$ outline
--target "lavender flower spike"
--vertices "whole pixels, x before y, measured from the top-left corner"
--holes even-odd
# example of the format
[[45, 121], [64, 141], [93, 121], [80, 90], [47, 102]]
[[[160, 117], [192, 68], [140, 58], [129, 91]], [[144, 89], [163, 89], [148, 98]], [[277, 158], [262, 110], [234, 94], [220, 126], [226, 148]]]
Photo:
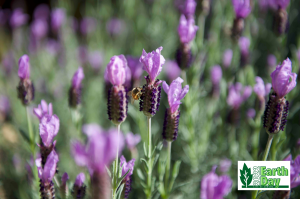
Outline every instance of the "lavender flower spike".
[[179, 76], [178, 78], [173, 81], [170, 85], [170, 86], [165, 82], [163, 82], [163, 88], [165, 92], [166, 92], [168, 96], [168, 100], [170, 108], [166, 109], [164, 122], [163, 129], [163, 138], [168, 141], [173, 141], [177, 139], [178, 131], [179, 120], [180, 116], [180, 112], [178, 109], [180, 104], [181, 104], [180, 100], [187, 94], [189, 90], [189, 86], [187, 85], [182, 89], [181, 83], [182, 85], [183, 81]]
[[79, 67], [77, 71], [75, 73], [72, 79], [72, 87], [75, 88], [79, 88], [81, 85], [82, 80], [84, 79], [84, 75], [83, 68], [81, 67]]
[[59, 118], [55, 115], [49, 116], [51, 115], [44, 115], [41, 120], [39, 125], [40, 135], [44, 146], [49, 147], [52, 145], [53, 139], [57, 134], [59, 130], [60, 123], [59, 122]]
[[28, 55], [24, 54], [26, 55], [21, 56], [21, 59], [20, 57], [18, 64], [19, 62], [19, 66], [18, 75], [20, 78], [21, 79], [29, 79], [30, 77], [30, 65], [29, 60], [30, 60]]
[[250, 14], [251, 10], [250, 0], [232, 0], [232, 2], [236, 16], [236, 18], [245, 18]]
[[82, 67], [79, 67], [77, 71], [75, 73], [72, 79], [72, 83], [71, 87], [69, 91], [69, 106], [73, 108], [76, 108], [81, 102], [81, 90], [82, 86], [81, 83], [84, 78], [84, 74], [83, 69]]
[[201, 183], [201, 194], [200, 198], [203, 199], [213, 199], [222, 198], [228, 194], [231, 190], [232, 186], [232, 181], [228, 175], [226, 175], [218, 176], [215, 172], [216, 167], [213, 167], [211, 172], [205, 175], [202, 180]]
[[270, 83], [264, 84], [263, 80], [262, 79], [262, 78], [257, 76], [256, 79], [256, 84], [253, 89], [254, 91], [257, 95], [259, 99], [263, 99], [264, 101], [264, 97], [269, 94], [269, 93], [271, 89], [271, 85]]
[[65, 172], [62, 177], [61, 180], [61, 184], [59, 188], [60, 194], [62, 198], [62, 199], [66, 199], [67, 198], [69, 193], [68, 192], [68, 187], [66, 183], [69, 178], [68, 174]]
[[129, 172], [123, 180], [122, 183], [124, 183], [123, 193], [122, 194], [124, 198], [128, 198], [131, 190], [131, 176], [133, 173], [135, 159], [133, 159], [128, 162], [126, 162], [126, 160], [124, 156], [121, 156], [120, 161], [120, 165], [122, 168], [122, 176], [124, 175], [130, 170]]
[[231, 64], [232, 59], [233, 55], [233, 51], [230, 49], [228, 49], [224, 51], [223, 55], [222, 64], [224, 68], [228, 68]]
[[47, 115], [52, 116], [53, 112], [52, 103], [48, 103], [50, 104], [48, 106], [47, 103], [45, 100], [41, 100], [41, 104], [38, 105], [38, 108], [34, 108], [33, 111], [37, 118], [41, 121], [42, 117], [45, 115]]
[[189, 44], [195, 37], [196, 33], [199, 27], [194, 25], [195, 23], [193, 18], [187, 19], [186, 18], [184, 15], [181, 15], [179, 24], [178, 28], [178, 32], [180, 39], [181, 43], [185, 44]]
[[196, 0], [186, 0], [184, 6], [182, 7], [184, 7], [182, 11], [185, 15], [189, 18], [194, 16], [197, 4], [195, 1]]
[[282, 64], [277, 66], [274, 72], [273, 71], [271, 75], [272, 81], [272, 87], [278, 98], [282, 98], [292, 90], [296, 85], [297, 74], [296, 73], [292, 73], [292, 64], [289, 58], [288, 58], [282, 62]]
[[20, 8], [18, 8], [14, 10], [10, 19], [10, 24], [12, 28], [16, 28], [21, 26], [25, 24], [26, 22], [27, 24], [28, 19], [28, 15], [23, 13], [23, 10]]
[[234, 84], [236, 85], [232, 85], [229, 87], [229, 91], [228, 95], [227, 100], [228, 105], [232, 107], [232, 108], [237, 110], [241, 105], [244, 101], [248, 99], [252, 92], [252, 88], [249, 86], [244, 87], [239, 83]]
[[72, 194], [73, 198], [79, 199], [83, 199], [85, 196], [86, 191], [86, 187], [84, 183], [85, 179], [85, 177], [84, 173], [79, 173], [81, 174], [78, 174], [74, 183], [73, 190], [72, 189]]
[[216, 65], [212, 67], [211, 70], [211, 81], [213, 85], [217, 85], [219, 84], [222, 77], [222, 70], [220, 66], [218, 65]]
[[136, 146], [141, 140], [141, 136], [138, 134], [134, 134], [131, 132], [130, 132], [126, 134], [125, 140], [126, 144], [129, 149], [134, 149]]
[[53, 10], [51, 16], [51, 24], [53, 31], [57, 32], [60, 29], [64, 22], [65, 18], [65, 10], [60, 8], [57, 8]]

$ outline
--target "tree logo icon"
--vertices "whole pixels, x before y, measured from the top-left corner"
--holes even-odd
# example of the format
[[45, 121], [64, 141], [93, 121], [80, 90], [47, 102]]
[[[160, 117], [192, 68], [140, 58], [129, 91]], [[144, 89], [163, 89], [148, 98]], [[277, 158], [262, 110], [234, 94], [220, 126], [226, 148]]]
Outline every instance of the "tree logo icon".
[[240, 170], [240, 179], [243, 185], [247, 188], [247, 187], [252, 181], [253, 174], [251, 174], [251, 168], [248, 168], [246, 164], [244, 162], [243, 168], [244, 169]]

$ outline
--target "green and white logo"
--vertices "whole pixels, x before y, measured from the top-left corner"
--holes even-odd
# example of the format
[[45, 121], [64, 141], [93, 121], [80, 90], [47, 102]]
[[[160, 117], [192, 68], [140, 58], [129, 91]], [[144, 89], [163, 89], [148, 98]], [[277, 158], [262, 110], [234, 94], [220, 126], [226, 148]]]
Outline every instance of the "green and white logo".
[[290, 190], [290, 161], [238, 161], [238, 190]]

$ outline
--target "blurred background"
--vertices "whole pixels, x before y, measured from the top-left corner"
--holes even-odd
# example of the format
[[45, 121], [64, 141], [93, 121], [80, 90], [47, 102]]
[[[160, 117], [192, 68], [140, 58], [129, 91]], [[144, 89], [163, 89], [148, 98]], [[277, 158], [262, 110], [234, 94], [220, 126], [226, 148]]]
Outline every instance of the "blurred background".
[[[185, 0], [110, 0], [93, 1], [65, 0], [61, 1], [39, 0], [26, 1], [18, 0], [8, 1], [0, 0], [0, 181], [0, 199], [29, 198], [38, 198], [38, 188], [34, 182], [31, 168], [34, 164], [32, 153], [26, 140], [27, 128], [26, 109], [17, 97], [18, 73], [18, 60], [24, 53], [30, 57], [31, 71], [31, 79], [35, 86], [35, 100], [28, 106], [31, 110], [43, 100], [53, 104], [53, 112], [60, 118], [60, 129], [56, 138], [59, 157], [59, 177], [66, 171], [70, 175], [69, 188], [78, 173], [83, 172], [88, 176], [87, 169], [76, 165], [70, 153], [70, 144], [73, 139], [86, 140], [80, 129], [82, 124], [95, 123], [106, 129], [114, 126], [107, 118], [107, 87], [103, 75], [110, 58], [115, 55], [125, 54], [132, 69], [128, 88], [145, 85], [144, 74], [141, 70], [142, 66], [138, 61], [143, 49], [150, 52], [162, 46], [162, 54], [166, 60], [163, 70], [158, 78], [170, 83], [179, 76], [184, 79], [183, 85], [189, 84], [190, 90], [186, 97], [182, 100], [178, 139], [172, 143], [172, 164], [178, 160], [182, 161], [170, 198], [200, 198], [200, 180], [217, 164], [217, 175], [228, 174], [233, 182], [232, 190], [226, 198], [251, 198], [251, 192], [237, 192], [237, 161], [261, 159], [268, 136], [262, 126], [261, 119], [262, 115], [257, 94], [253, 92], [237, 106], [229, 102], [229, 87], [238, 82], [244, 87], [256, 85], [255, 77], [260, 76], [266, 84], [271, 82], [270, 75], [277, 65], [289, 56], [293, 65], [293, 72], [298, 74], [300, 61], [300, 0], [291, 0], [286, 10], [287, 14], [287, 29], [280, 36], [274, 31], [275, 15], [277, 11], [267, 0], [251, 1], [252, 11], [244, 21], [244, 30], [240, 38], [245, 37], [250, 42], [246, 47], [237, 39], [232, 39], [232, 26], [236, 17], [231, 0], [198, 0], [194, 17], [198, 30], [195, 38], [191, 43], [192, 63], [189, 68], [180, 68], [176, 61], [176, 52], [181, 45], [177, 30]], [[290, 153], [295, 157], [299, 154], [300, 146], [299, 137], [300, 107], [299, 84], [295, 89], [287, 95], [290, 105], [287, 127], [274, 138], [269, 158], [273, 160], [282, 160]], [[143, 142], [147, 142], [147, 128], [146, 117], [139, 110], [138, 102], [129, 105], [128, 117], [121, 127], [123, 134], [130, 132], [141, 135], [142, 140], [137, 146], [138, 157], [144, 157]], [[68, 93], [73, 75], [79, 66], [83, 67], [85, 76], [83, 83], [80, 115], [83, 119], [78, 123], [74, 122], [76, 115], [68, 104]], [[152, 120], [153, 145], [162, 142], [162, 129], [165, 109], [169, 107], [166, 95], [163, 90], [159, 111]], [[136, 172], [141, 162], [137, 157], [130, 198], [145, 198], [140, 177]], [[211, 75], [214, 65], [221, 65], [222, 73], [216, 91]], [[36, 139], [38, 143], [38, 120], [31, 111], [31, 118]], [[300, 188], [294, 188], [290, 198], [300, 198]], [[122, 152], [128, 161], [133, 155], [126, 147]], [[220, 170], [225, 159], [232, 163], [224, 171]], [[153, 174], [158, 180], [160, 174], [156, 166]], [[166, 148], [162, 148], [160, 158], [165, 159]], [[272, 198], [272, 193], [268, 192], [260, 198]], [[155, 187], [154, 198], [160, 198], [159, 192]], [[225, 59], [231, 56], [231, 57], [228, 65]], [[86, 185], [90, 186], [87, 178]]]

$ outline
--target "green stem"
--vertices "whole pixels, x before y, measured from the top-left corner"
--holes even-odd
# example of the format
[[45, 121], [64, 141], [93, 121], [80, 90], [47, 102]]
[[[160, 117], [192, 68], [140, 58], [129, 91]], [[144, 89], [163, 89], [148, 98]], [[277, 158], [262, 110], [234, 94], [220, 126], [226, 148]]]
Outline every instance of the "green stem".
[[[266, 161], [270, 150], [270, 146], [271, 146], [274, 135], [275, 134], [269, 134], [269, 135], [267, 143], [263, 157], [262, 161]], [[256, 190], [252, 196], [253, 199], [257, 199], [256, 198], [258, 194], [258, 190]]]
[[117, 138], [117, 149], [116, 158], [114, 164], [115, 162], [114, 167], [114, 168], [113, 172], [114, 170], [113, 177], [114, 175], [113, 180], [114, 178], [113, 185], [113, 199], [117, 198], [117, 194], [116, 191], [117, 193], [118, 175], [118, 167], [119, 169], [118, 162], [118, 158], [119, 144], [119, 140], [120, 128], [120, 124], [118, 124], [117, 127], [118, 131]]
[[275, 136], [273, 144], [271, 147], [271, 160], [274, 161], [276, 160], [277, 149], [277, 145], [279, 141], [280, 137], [281, 136], [276, 135], [278, 136]]
[[171, 167], [171, 148], [172, 142], [168, 142], [170, 141], [166, 142], [168, 143], [167, 148], [167, 158], [166, 167], [165, 174], [166, 172], [165, 181], [165, 188], [167, 195], [169, 192], [168, 188], [169, 184], [170, 169]]
[[151, 182], [152, 174], [152, 151], [151, 134], [151, 117], [147, 117], [148, 125], [148, 168], [149, 166], [148, 171], [148, 176], [147, 183], [148, 191], [146, 195], [147, 195], [147, 199], [151, 199], [152, 191], [152, 186]]
[[29, 111], [29, 109], [30, 108], [26, 107], [27, 117], [28, 128], [30, 143], [31, 151], [34, 157], [35, 155], [35, 150], [34, 135], [32, 126], [31, 119]]
[[201, 49], [203, 47], [204, 43], [204, 38], [205, 26], [205, 22], [206, 16], [204, 14], [200, 14], [198, 18], [198, 25], [199, 29], [198, 33], [199, 37], [198, 35], [199, 41], [199, 48]]

